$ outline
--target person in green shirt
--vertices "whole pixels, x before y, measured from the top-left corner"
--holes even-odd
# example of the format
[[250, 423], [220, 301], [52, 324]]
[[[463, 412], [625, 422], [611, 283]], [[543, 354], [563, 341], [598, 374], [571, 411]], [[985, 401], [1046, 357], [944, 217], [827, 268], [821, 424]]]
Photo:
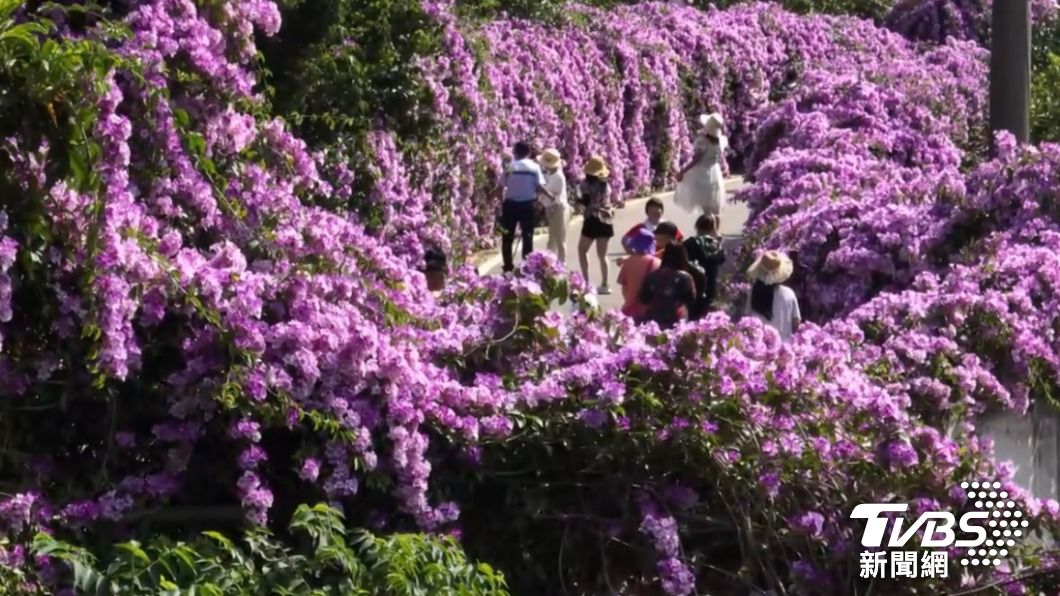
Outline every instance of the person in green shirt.
[[721, 236], [719, 232], [720, 221], [717, 215], [709, 214], [703, 214], [696, 221], [696, 235], [685, 240], [684, 244], [690, 265], [700, 270], [703, 274], [704, 284], [691, 309], [690, 318], [696, 320], [703, 317], [710, 311], [718, 293], [718, 279], [720, 268], [726, 259]]

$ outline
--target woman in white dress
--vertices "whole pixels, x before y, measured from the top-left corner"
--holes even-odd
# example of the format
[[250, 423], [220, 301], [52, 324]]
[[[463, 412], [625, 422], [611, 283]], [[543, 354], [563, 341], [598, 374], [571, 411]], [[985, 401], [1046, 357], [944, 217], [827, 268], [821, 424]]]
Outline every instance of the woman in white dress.
[[674, 199], [676, 204], [686, 210], [695, 214], [701, 211], [708, 214], [719, 215], [726, 198], [721, 160], [727, 148], [727, 139], [723, 133], [724, 121], [719, 114], [700, 115], [701, 132], [694, 142], [694, 157], [677, 175], [678, 184]]

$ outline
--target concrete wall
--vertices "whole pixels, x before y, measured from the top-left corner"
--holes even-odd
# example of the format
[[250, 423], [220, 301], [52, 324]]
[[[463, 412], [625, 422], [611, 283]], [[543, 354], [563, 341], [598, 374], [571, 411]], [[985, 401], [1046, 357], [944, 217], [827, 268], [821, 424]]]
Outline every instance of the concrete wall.
[[1015, 481], [1039, 498], [1060, 499], [1060, 441], [1057, 436], [1060, 431], [1060, 412], [1048, 404], [1035, 406], [1024, 416], [1008, 413], [993, 414], [982, 418], [978, 424], [978, 433], [992, 438], [995, 443], [995, 454], [997, 461], [1011, 461], [1016, 467]]

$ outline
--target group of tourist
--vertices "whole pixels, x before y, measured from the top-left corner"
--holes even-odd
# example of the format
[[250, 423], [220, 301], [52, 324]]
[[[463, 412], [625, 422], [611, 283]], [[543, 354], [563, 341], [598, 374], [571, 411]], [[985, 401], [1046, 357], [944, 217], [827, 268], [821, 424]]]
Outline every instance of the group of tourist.
[[622, 258], [618, 281], [623, 293], [622, 312], [640, 322], [651, 320], [666, 329], [684, 319], [698, 320], [712, 309], [717, 292], [717, 279], [721, 265], [726, 261], [719, 229], [719, 216], [712, 214], [701, 214], [696, 223], [696, 235], [682, 241], [682, 235], [675, 224], [661, 220], [664, 205], [656, 199], [651, 199], [646, 206], [647, 220], [631, 229], [623, 238], [623, 246], [629, 256]]
[[[503, 269], [506, 273], [514, 270], [514, 246], [517, 229], [521, 236], [523, 258], [533, 251], [533, 234], [538, 206], [543, 208], [548, 227], [548, 246], [562, 262], [566, 260], [566, 232], [572, 211], [562, 156], [557, 149], [547, 149], [534, 159], [529, 142], [517, 142], [514, 147], [511, 161], [506, 164], [498, 189], [503, 195], [501, 215]], [[590, 157], [583, 166], [584, 179], [574, 189], [576, 198], [575, 206], [583, 212], [584, 220], [578, 247], [579, 265], [584, 278], [589, 279], [589, 252], [594, 249], [599, 261], [602, 280], [597, 293], [604, 295], [610, 294], [609, 279], [608, 246], [615, 233], [613, 226], [615, 209], [623, 205], [612, 203], [608, 164], [600, 155]], [[726, 197], [721, 162], [727, 143], [723, 132], [724, 122], [719, 114], [700, 116], [701, 131], [695, 142], [693, 158], [677, 174], [679, 183], [675, 201], [684, 208], [718, 215]]]
[[[676, 225], [663, 219], [664, 203], [653, 197], [645, 206], [646, 220], [626, 232], [620, 240], [626, 255], [618, 260], [619, 270], [617, 278], [623, 297], [622, 312], [639, 322], [653, 321], [665, 330], [686, 319], [697, 320], [713, 310], [719, 293], [718, 277], [727, 256], [720, 232], [720, 212], [726, 196], [721, 162], [727, 146], [723, 120], [718, 114], [700, 116], [701, 131], [694, 144], [694, 156], [677, 174], [676, 204], [691, 212], [702, 212], [695, 224], [695, 235], [685, 239]], [[516, 231], [520, 232], [524, 260], [531, 252], [539, 208], [543, 213], [548, 229], [548, 249], [565, 263], [567, 227], [575, 209], [584, 215], [577, 251], [582, 278], [589, 280], [589, 253], [595, 250], [601, 272], [597, 295], [610, 295], [609, 241], [615, 236], [614, 223], [615, 209], [623, 206], [612, 201], [608, 165], [602, 156], [592, 156], [582, 165], [583, 179], [574, 188], [568, 188], [562, 156], [557, 149], [547, 149], [535, 157], [528, 142], [516, 143], [497, 190], [503, 194], [499, 224], [502, 230], [503, 272], [513, 272]], [[802, 319], [794, 292], [783, 283], [792, 275], [793, 263], [789, 256], [772, 250], [759, 257], [747, 272], [754, 282], [744, 310], [775, 328], [785, 340], [791, 336]], [[444, 284], [445, 256], [433, 252], [427, 256], [426, 270], [430, 289], [434, 292]]]

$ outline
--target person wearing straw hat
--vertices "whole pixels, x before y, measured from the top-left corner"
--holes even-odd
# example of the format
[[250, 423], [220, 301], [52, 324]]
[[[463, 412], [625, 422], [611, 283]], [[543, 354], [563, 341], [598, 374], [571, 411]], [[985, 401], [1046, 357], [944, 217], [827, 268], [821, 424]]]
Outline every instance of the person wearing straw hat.
[[801, 314], [797, 298], [793, 290], [782, 283], [789, 279], [794, 268], [789, 256], [779, 251], [767, 251], [760, 256], [747, 271], [753, 283], [746, 305], [747, 314], [755, 316], [778, 331], [783, 341], [787, 341], [798, 328], [801, 322]]
[[567, 228], [570, 217], [570, 207], [568, 200], [567, 182], [563, 169], [564, 163], [558, 150], [554, 149], [548, 149], [539, 156], [538, 160], [544, 171], [545, 181], [545, 188], [555, 197], [542, 196], [541, 201], [545, 210], [546, 220], [548, 224], [548, 249], [556, 254], [558, 260], [562, 263], [566, 263], [566, 240]]
[[678, 184], [674, 198], [675, 204], [692, 213], [703, 212], [708, 214], [719, 215], [726, 198], [721, 162], [728, 145], [727, 139], [723, 133], [724, 121], [718, 113], [700, 115], [699, 120], [701, 131], [694, 144], [694, 154], [692, 160], [680, 170], [677, 176]]
[[614, 235], [613, 223], [614, 215], [614, 206], [611, 200], [611, 190], [608, 182], [609, 170], [605, 160], [600, 156], [596, 155], [589, 158], [584, 167], [585, 178], [580, 185], [580, 201], [585, 213], [578, 248], [580, 269], [585, 281], [589, 282], [589, 270], [588, 251], [595, 244], [601, 270], [601, 283], [598, 289], [598, 294], [607, 295], [611, 293], [608, 283], [608, 272], [607, 252], [609, 241]]

